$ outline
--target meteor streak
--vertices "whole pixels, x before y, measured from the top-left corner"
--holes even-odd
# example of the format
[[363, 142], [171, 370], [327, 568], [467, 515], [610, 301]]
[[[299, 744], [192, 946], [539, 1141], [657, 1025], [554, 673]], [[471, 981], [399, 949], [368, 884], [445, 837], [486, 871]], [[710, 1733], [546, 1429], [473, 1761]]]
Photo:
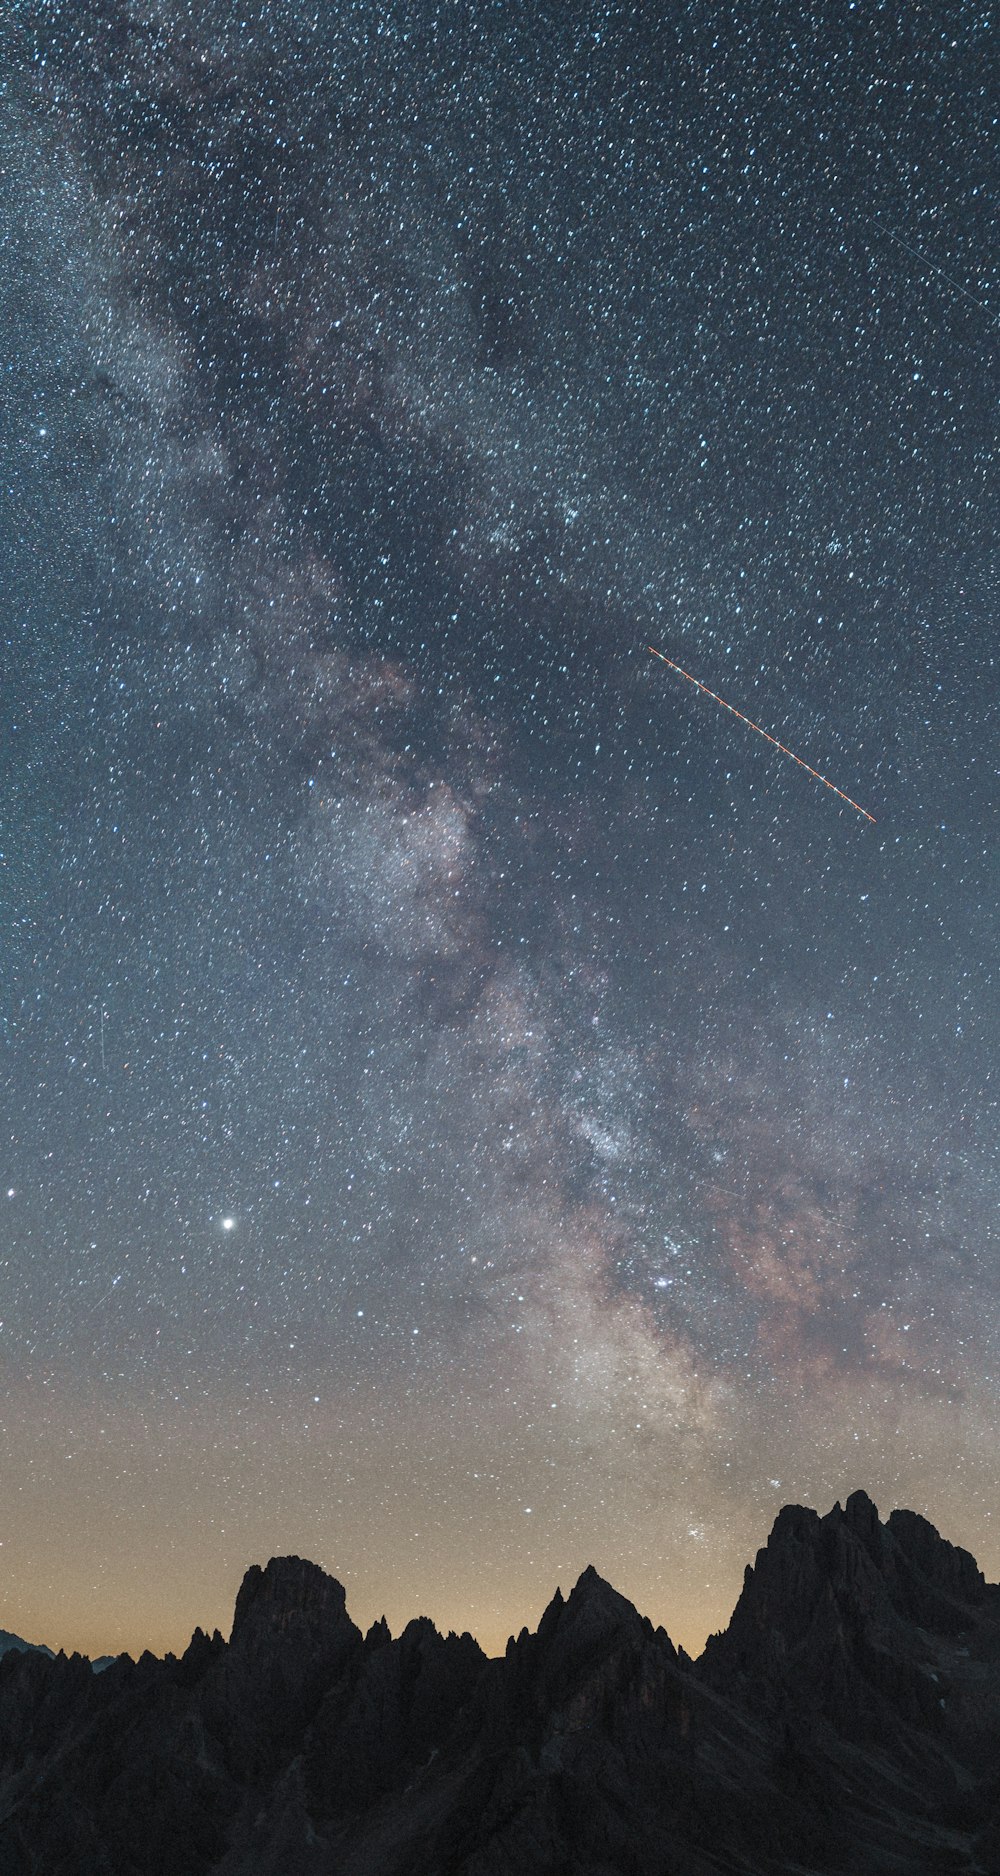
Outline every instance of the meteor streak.
[[875, 825], [875, 817], [779, 740], [653, 646], [649, 645], [647, 649], [694, 686], [756, 732], [844, 801], [871, 823]]

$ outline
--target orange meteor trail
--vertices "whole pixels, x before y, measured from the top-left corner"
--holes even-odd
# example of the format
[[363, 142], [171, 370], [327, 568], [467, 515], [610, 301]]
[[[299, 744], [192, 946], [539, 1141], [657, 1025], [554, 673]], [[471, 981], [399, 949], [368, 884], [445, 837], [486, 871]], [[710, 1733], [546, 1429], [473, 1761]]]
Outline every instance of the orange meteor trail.
[[702, 692], [763, 737], [781, 752], [788, 756], [815, 779], [819, 781], [871, 823], [876, 824], [875, 817], [775, 737], [650, 644], [648, 650]]

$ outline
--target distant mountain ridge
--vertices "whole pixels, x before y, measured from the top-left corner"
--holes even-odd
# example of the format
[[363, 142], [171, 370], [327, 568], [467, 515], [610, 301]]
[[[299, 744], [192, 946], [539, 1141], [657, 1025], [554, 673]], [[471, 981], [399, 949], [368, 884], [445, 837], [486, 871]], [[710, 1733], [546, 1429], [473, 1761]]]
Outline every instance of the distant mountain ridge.
[[1000, 1587], [987, 1584], [973, 1559], [913, 1512], [896, 1511], [884, 1522], [862, 1491], [825, 1514], [786, 1506], [746, 1577], [732, 1620], [694, 1663], [591, 1568], [565, 1598], [557, 1591], [534, 1633], [525, 1630], [491, 1661], [470, 1635], [442, 1635], [423, 1617], [393, 1638], [383, 1620], [363, 1635], [348, 1616], [344, 1588], [316, 1565], [291, 1556], [249, 1569], [238, 1594], [231, 1640], [197, 1631], [183, 1657], [119, 1659], [95, 1677], [88, 1662], [14, 1645], [0, 1655], [0, 1867], [6, 1876], [452, 1876], [882, 1876], [1000, 1874]]
[[31, 1643], [11, 1632], [0, 1628], [0, 1658], [11, 1650], [22, 1652], [39, 1652], [53, 1659], [53, 1651], [43, 1644]]
[[[10, 1651], [41, 1654], [51, 1659], [55, 1659], [55, 1652], [45, 1644], [29, 1642], [11, 1632], [0, 1629], [0, 1658]], [[117, 1658], [111, 1655], [105, 1655], [90, 1660], [90, 1666], [93, 1672], [101, 1672]]]

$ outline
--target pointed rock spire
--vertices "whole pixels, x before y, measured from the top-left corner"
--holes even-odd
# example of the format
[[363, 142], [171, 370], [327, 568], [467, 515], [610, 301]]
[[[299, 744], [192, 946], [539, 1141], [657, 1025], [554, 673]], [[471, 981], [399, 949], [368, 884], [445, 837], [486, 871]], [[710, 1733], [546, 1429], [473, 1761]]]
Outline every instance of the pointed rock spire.
[[246, 1572], [236, 1601], [231, 1639], [232, 1645], [241, 1645], [251, 1638], [303, 1635], [344, 1625], [353, 1630], [354, 1626], [346, 1615], [346, 1594], [342, 1585], [315, 1564], [295, 1556], [272, 1558], [264, 1568], [253, 1564]]

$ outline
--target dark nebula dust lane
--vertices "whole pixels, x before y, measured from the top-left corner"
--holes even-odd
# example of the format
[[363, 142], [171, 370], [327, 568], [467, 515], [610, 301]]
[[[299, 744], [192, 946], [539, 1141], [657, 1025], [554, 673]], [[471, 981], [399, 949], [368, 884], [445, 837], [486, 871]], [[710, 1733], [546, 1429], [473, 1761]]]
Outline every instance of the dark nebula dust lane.
[[[827, 1503], [859, 1486], [932, 1517], [995, 1574], [1000, 1295], [996, 1256], [996, 230], [989, 17], [971, 6], [859, 9], [588, 6], [21, 3], [1, 29], [0, 570], [4, 600], [0, 1246], [4, 1627], [69, 1648], [170, 1647], [224, 1616], [246, 1563], [298, 1551], [337, 1573], [360, 1619], [427, 1612], [495, 1647], [590, 1561], [692, 1647], [729, 1612], [746, 1556], [782, 1502]], [[807, 759], [832, 794], [653, 663], [650, 643]]]

